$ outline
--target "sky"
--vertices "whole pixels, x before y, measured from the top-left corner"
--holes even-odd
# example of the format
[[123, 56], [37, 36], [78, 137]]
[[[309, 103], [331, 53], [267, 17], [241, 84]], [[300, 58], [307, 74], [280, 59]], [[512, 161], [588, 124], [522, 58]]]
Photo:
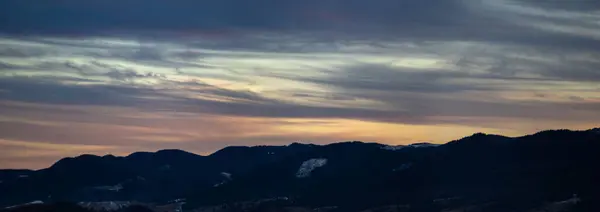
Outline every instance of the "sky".
[[284, 145], [296, 142], [321, 144], [355, 140], [399, 145], [420, 142], [443, 143], [479, 132], [518, 136], [546, 129], [587, 129], [600, 125], [600, 1], [580, 0], [558, 1], [510, 0], [120, 0], [2, 0], [0, 4], [0, 168], [45, 168], [61, 158], [83, 154], [103, 154], [127, 155], [133, 152], [179, 149], [205, 155], [229, 145]]

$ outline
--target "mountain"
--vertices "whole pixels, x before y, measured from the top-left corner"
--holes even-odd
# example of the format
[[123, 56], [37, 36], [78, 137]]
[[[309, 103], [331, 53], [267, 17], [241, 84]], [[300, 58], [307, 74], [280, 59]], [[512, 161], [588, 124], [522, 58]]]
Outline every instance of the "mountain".
[[546, 207], [561, 208], [576, 202], [577, 206], [568, 210], [600, 211], [594, 202], [600, 202], [600, 190], [597, 181], [600, 177], [600, 170], [596, 167], [600, 159], [600, 128], [582, 131], [551, 130], [520, 137], [509, 137], [479, 133], [441, 145], [422, 143], [404, 146], [391, 146], [375, 143], [349, 142], [321, 145], [295, 143], [285, 146], [228, 147], [205, 157], [180, 150], [162, 150], [154, 153], [138, 152], [125, 157], [84, 155], [60, 160], [49, 168], [36, 171], [24, 170], [0, 170], [0, 208], [38, 200], [46, 202], [65, 202], [132, 201], [163, 204], [175, 199], [186, 199], [185, 209], [194, 209], [219, 206], [224, 212], [233, 210], [231, 205], [243, 202], [246, 208], [273, 206], [270, 200], [276, 199], [277, 207], [327, 208], [342, 211], [394, 211], [436, 211], [465, 208], [482, 211], [544, 211]]
[[[99, 211], [98, 208], [86, 207], [79, 204], [70, 203], [66, 202], [58, 202], [56, 203], [52, 203], [44, 204], [46, 203], [32, 204], [27, 204], [13, 207], [9, 207], [3, 210], [7, 212], [95, 212]], [[128, 205], [130, 206], [120, 207], [110, 211], [119, 212], [156, 212], [155, 208], [151, 207], [147, 207], [139, 205]]]

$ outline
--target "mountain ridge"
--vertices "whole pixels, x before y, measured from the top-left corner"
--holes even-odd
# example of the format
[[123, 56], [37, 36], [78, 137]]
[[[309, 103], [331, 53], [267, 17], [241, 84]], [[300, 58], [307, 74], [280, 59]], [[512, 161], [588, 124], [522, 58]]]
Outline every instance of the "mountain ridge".
[[45, 202], [62, 201], [120, 201], [163, 202], [174, 199], [185, 198], [191, 208], [212, 205], [228, 204], [233, 202], [284, 197], [293, 199], [294, 204], [310, 207], [323, 207], [335, 205], [350, 211], [389, 204], [407, 204], [423, 207], [435, 199], [462, 197], [461, 204], [478, 204], [488, 201], [503, 202], [502, 207], [532, 207], [539, 203], [570, 198], [575, 193], [580, 194], [582, 199], [600, 200], [600, 192], [593, 186], [600, 173], [595, 167], [600, 158], [600, 132], [596, 128], [588, 130], [548, 130], [525, 136], [511, 137], [478, 133], [440, 145], [418, 143], [402, 146], [352, 141], [322, 145], [294, 143], [282, 146], [227, 147], [206, 156], [180, 150], [163, 150], [155, 152], [136, 152], [126, 156], [103, 156], [85, 155], [62, 159], [49, 168], [36, 171], [0, 171], [0, 206], [41, 200]]
[[[207, 155], [202, 155], [179, 149], [161, 149], [153, 152], [149, 151], [145, 151], [133, 152], [124, 156], [116, 156], [111, 154], [103, 155], [84, 154], [76, 156], [63, 158], [51, 165], [50, 167], [64, 159], [74, 159], [76, 158], [93, 156], [98, 157], [108, 157], [125, 158], [137, 155], [148, 154], [158, 154], [166, 152], [173, 152], [184, 153], [202, 157], [209, 157], [225, 150], [234, 149], [247, 149], [267, 147], [268, 148], [278, 148], [289, 147], [293, 145], [310, 146], [324, 146], [357, 142], [367, 144], [377, 144], [385, 146], [410, 146], [416, 144], [428, 144], [443, 145], [473, 137], [486, 136], [492, 136], [502, 138], [509, 140], [538, 135], [550, 132], [596, 132], [600, 133], [600, 127], [596, 128], [593, 128], [581, 130], [559, 129], [543, 130], [530, 134], [512, 137], [501, 135], [491, 134], [480, 132], [475, 133], [469, 136], [443, 143], [417, 142], [410, 144], [395, 145], [375, 142], [353, 141], [348, 141], [336, 142], [325, 144], [304, 143], [296, 142], [286, 145], [265, 145], [243, 146], [227, 146], [212, 153]], [[12, 170], [31, 171], [37, 171], [33, 169], [0, 169], [0, 171]]]

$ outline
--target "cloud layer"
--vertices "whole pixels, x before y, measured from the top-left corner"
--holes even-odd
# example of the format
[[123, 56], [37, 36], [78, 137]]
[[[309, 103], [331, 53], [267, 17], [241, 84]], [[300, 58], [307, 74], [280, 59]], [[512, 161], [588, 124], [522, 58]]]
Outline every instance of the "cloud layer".
[[285, 144], [298, 140], [319, 143], [348, 140], [366, 140], [398, 144], [424, 141], [443, 142], [479, 131], [516, 135], [547, 128], [592, 128], [600, 118], [600, 4], [584, 0], [560, 1], [498, 0], [374, 0], [370, 1], [346, 0], [307, 1], [287, 0], [212, 0], [192, 1], [185, 0], [57, 1], [5, 0], [0, 3], [0, 145], [0, 167], [44, 167], [61, 157], [83, 153], [106, 154], [126, 154], [133, 151], [180, 148], [199, 153], [208, 153], [226, 145]]

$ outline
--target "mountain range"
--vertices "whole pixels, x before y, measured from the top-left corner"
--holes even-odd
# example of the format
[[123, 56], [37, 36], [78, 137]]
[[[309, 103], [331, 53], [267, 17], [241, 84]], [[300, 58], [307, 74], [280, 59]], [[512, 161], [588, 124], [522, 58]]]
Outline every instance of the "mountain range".
[[[121, 202], [161, 205], [184, 201], [183, 211], [295, 211], [288, 208], [303, 208], [312, 211], [541, 211], [599, 211], [600, 193], [600, 128], [581, 131], [550, 130], [520, 137], [509, 137], [479, 133], [441, 145], [424, 143], [401, 146], [391, 146], [377, 143], [347, 142], [322, 145], [293, 143], [286, 146], [227, 147], [207, 156], [198, 155], [180, 150], [163, 150], [156, 152], [138, 152], [124, 157], [84, 155], [62, 159], [46, 169], [36, 170], [0, 170], [0, 208], [36, 201], [52, 204], [62, 203]], [[246, 204], [245, 208], [233, 210], [233, 205]], [[268, 206], [272, 209], [257, 209]]]

